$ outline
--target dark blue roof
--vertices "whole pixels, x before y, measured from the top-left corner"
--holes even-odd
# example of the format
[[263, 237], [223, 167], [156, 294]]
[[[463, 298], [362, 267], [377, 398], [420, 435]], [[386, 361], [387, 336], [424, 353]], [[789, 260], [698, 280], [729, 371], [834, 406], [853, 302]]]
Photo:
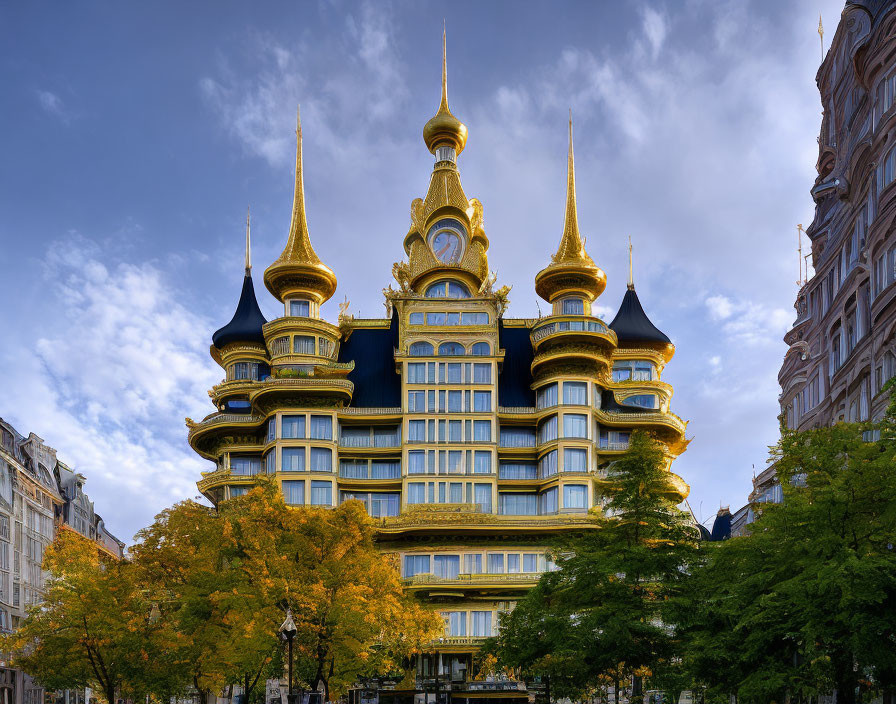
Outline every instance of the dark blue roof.
[[644, 312], [634, 288], [629, 288], [626, 292], [616, 316], [608, 326], [615, 331], [619, 342], [655, 342], [671, 344], [671, 340], [657, 328], [653, 324]]
[[725, 540], [731, 537], [731, 528], [732, 516], [730, 511], [725, 510], [720, 512], [715, 519], [711, 533], [711, 541], [720, 541]]
[[393, 408], [401, 406], [401, 384], [399, 375], [395, 371], [394, 351], [398, 345], [398, 318], [394, 314], [389, 328], [363, 328], [355, 329], [347, 340], [341, 343], [338, 362], [356, 362], [353, 371], [349, 373], [348, 378], [355, 385], [351, 405], [355, 407], [384, 407]]
[[248, 272], [244, 279], [242, 290], [235, 314], [229, 323], [215, 332], [213, 336], [213, 344], [219, 349], [230, 342], [258, 342], [264, 344], [265, 340], [261, 329], [267, 321], [261, 312], [257, 301], [251, 276]]
[[530, 407], [535, 405], [535, 395], [531, 388], [532, 381], [531, 366], [533, 359], [533, 350], [530, 339], [530, 330], [526, 327], [505, 327], [502, 319], [498, 321], [499, 345], [505, 352], [503, 367], [498, 379], [498, 404], [502, 406], [521, 407]]

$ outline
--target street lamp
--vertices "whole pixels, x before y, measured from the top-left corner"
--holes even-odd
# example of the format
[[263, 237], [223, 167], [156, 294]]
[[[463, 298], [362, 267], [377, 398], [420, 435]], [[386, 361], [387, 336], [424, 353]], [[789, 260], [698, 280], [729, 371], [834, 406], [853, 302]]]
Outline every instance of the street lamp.
[[292, 692], [293, 686], [293, 666], [292, 647], [294, 638], [298, 632], [292, 616], [291, 609], [288, 609], [285, 620], [278, 630], [279, 636], [288, 643], [288, 695], [287, 700], [288, 704], [293, 704], [293, 696]]

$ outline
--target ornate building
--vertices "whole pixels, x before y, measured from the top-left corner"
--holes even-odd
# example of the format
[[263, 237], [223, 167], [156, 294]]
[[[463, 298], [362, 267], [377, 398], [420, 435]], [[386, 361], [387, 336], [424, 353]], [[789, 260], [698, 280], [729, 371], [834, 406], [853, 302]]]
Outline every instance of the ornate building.
[[[858, 0], [847, 2], [832, 42], [816, 77], [824, 110], [819, 138], [818, 176], [810, 192], [816, 204], [814, 220], [806, 231], [812, 243], [811, 254], [815, 275], [801, 286], [796, 303], [797, 319], [785, 338], [789, 347], [779, 374], [781, 412], [787, 427], [802, 430], [843, 421], [860, 421], [880, 418], [888, 401], [881, 389], [896, 373], [896, 238], [893, 233], [896, 208], [896, 64], [892, 57], [896, 44], [896, 4], [890, 0]], [[761, 482], [754, 493], [763, 493], [767, 487]]]
[[[209, 392], [217, 410], [198, 423], [187, 419], [191, 447], [216, 465], [197, 484], [213, 504], [246, 492], [260, 472], [276, 477], [288, 504], [330, 506], [351, 499], [360, 500], [377, 521], [381, 547], [397, 556], [407, 589], [437, 607], [445, 618], [446, 634], [438, 643], [439, 658], [422, 657], [419, 675], [428, 677], [438, 659], [439, 673], [459, 682], [472, 678], [472, 656], [482, 639], [494, 633], [500, 616], [553, 565], [547, 551], [559, 533], [590, 529], [601, 506], [600, 483], [626, 449], [633, 429], [651, 430], [667, 445], [669, 463], [686, 448], [685, 423], [669, 409], [673, 389], [660, 378], [675, 348], [645, 315], [631, 279], [616, 318], [609, 325], [592, 314], [592, 306], [607, 284], [605, 275], [585, 250], [577, 219], [572, 132], [570, 120], [566, 211], [557, 251], [535, 278], [535, 291], [552, 307], [549, 315], [535, 319], [505, 318], [509, 287], [495, 288], [495, 275], [490, 272], [482, 203], [464, 193], [457, 161], [467, 141], [467, 127], [449, 111], [444, 56], [441, 105], [423, 129], [424, 142], [435, 160], [425, 197], [412, 201], [410, 227], [402, 242], [408, 259], [393, 266], [394, 285], [384, 290], [389, 315], [383, 319], [355, 319], [343, 304], [337, 325], [320, 319], [320, 306], [336, 293], [337, 278], [312, 249], [305, 213], [301, 126], [297, 130], [295, 193], [289, 235], [281, 256], [264, 271], [264, 285], [283, 306], [283, 316], [266, 322], [256, 301], [247, 246], [244, 284], [233, 320], [214, 334], [211, 354], [227, 377]], [[689, 488], [673, 474], [674, 498], [682, 500]]]

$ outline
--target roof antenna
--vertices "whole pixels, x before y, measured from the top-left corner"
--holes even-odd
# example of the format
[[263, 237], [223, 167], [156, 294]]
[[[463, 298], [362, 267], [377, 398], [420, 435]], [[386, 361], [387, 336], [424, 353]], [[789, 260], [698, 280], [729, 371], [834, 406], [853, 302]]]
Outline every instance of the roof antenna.
[[629, 244], [628, 248], [629, 256], [629, 268], [627, 288], [630, 290], [634, 291], [635, 288], [633, 278], [633, 271], [632, 250], [632, 246], [631, 237], [629, 234]]

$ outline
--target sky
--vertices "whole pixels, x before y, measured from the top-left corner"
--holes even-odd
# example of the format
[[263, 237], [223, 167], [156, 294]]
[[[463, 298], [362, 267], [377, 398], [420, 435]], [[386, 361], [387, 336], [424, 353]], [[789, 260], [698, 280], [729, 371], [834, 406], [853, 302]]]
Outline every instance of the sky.
[[560, 3], [512, 2], [319, 2], [4, 3], [0, 8], [0, 78], [5, 92], [0, 117], [0, 262], [0, 415], [23, 433], [35, 432], [57, 450], [60, 459], [87, 477], [86, 490], [111, 531], [127, 542], [165, 506], [197, 495], [195, 482], [210, 465], [189, 450], [184, 417], [199, 419], [214, 410], [206, 391], [224, 376], [208, 355], [212, 332], [231, 319], [242, 283], [245, 209], [251, 204], [256, 289], [267, 318], [278, 317], [281, 305], [261, 285], [261, 274], [286, 243], [292, 202], [295, 105], [302, 103], [307, 214], [314, 248], [339, 277], [339, 288], [322, 313], [334, 322], [346, 296], [356, 317], [381, 317], [392, 263], [402, 258], [411, 200], [425, 195], [433, 162], [420, 133], [439, 105], [442, 20], [447, 24], [450, 109], [469, 127], [468, 146], [458, 160], [465, 191], [483, 202], [490, 266], [511, 290], [508, 318], [538, 315], [533, 279], [556, 249], [564, 220], [567, 110], [573, 110], [579, 221], [590, 254], [609, 279], [595, 310], [609, 322], [626, 290], [628, 236], [633, 239], [636, 288], [647, 313], [678, 349], [663, 377], [676, 388], [671, 408], [688, 422], [689, 447], [673, 467], [691, 486], [690, 504], [699, 520], [711, 520], [721, 505], [742, 506], [778, 435], [778, 376], [797, 287], [796, 225], [810, 223], [821, 108], [815, 78], [820, 61], [818, 13], [824, 18], [827, 46], [839, 19], [843, 0], [700, 0]]

